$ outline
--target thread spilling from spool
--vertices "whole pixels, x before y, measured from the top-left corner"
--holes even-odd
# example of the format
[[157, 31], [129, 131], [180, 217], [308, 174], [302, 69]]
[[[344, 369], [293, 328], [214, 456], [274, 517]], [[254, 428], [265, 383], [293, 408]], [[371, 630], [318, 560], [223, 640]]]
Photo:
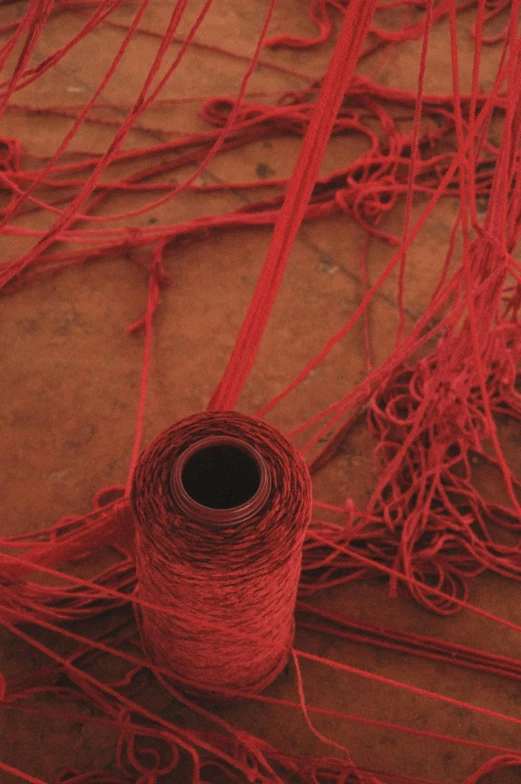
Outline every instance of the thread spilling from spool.
[[134, 473], [131, 496], [136, 528], [136, 565], [140, 600], [166, 608], [166, 612], [141, 606], [137, 613], [143, 643], [153, 663], [172, 672], [176, 682], [189, 692], [214, 697], [228, 697], [239, 691], [260, 692], [283, 670], [294, 635], [294, 611], [301, 568], [302, 550], [311, 512], [311, 482], [306, 465], [295, 447], [271, 425], [236, 412], [204, 413], [184, 419], [159, 435], [143, 454]]
[[[513, 254], [520, 232], [519, 116], [521, 73], [518, 0], [424, 3], [394, 2], [310, 0], [309, 11], [319, 35], [306, 40], [288, 33], [265, 39], [273, 1], [239, 94], [205, 100], [200, 113], [214, 127], [142, 148], [122, 149], [131, 129], [158, 134], [144, 113], [154, 103], [195, 36], [212, 0], [208, 1], [158, 88], [151, 90], [188, 3], [177, 2], [165, 34], [141, 27], [146, 0], [129, 24], [109, 17], [120, 3], [30, 1], [26, 12], [1, 27], [11, 37], [0, 58], [17, 57], [4, 84], [1, 111], [45, 113], [74, 120], [57, 152], [43, 161], [27, 152], [17, 139], [3, 138], [4, 189], [10, 198], [1, 222], [7, 235], [34, 241], [34, 246], [2, 267], [0, 287], [6, 290], [49, 274], [138, 249], [150, 249], [150, 281], [147, 314], [129, 329], [146, 331], [136, 448], [139, 452], [154, 315], [161, 288], [168, 284], [165, 251], [174, 243], [220, 229], [277, 225], [272, 245], [225, 376], [212, 398], [211, 407], [232, 408], [252, 367], [300, 220], [345, 213], [368, 234], [360, 260], [363, 300], [352, 316], [287, 388], [265, 406], [264, 413], [290, 393], [363, 318], [367, 378], [299, 427], [300, 431], [323, 422], [309, 445], [327, 442], [313, 467], [325, 467], [356, 420], [351, 414], [367, 406], [369, 427], [378, 440], [379, 482], [366, 508], [358, 510], [349, 498], [345, 527], [316, 522], [307, 539], [305, 592], [372, 574], [389, 575], [393, 593], [407, 593], [439, 614], [466, 606], [466, 581], [486, 568], [519, 580], [519, 542], [496, 541], [491, 526], [519, 532], [519, 484], [503, 457], [494, 420], [499, 414], [520, 422], [519, 336], [520, 276]], [[141, 636], [153, 659], [193, 692], [224, 695], [227, 682], [258, 689], [279, 671], [292, 630], [293, 567], [298, 574], [300, 526], [305, 528], [303, 498], [301, 522], [284, 517], [280, 486], [274, 479], [266, 451], [231, 428], [228, 416], [226, 431], [209, 436], [207, 424], [187, 434], [172, 428], [143, 456], [134, 481], [140, 597], [169, 611], [155, 614], [143, 605]], [[162, 768], [155, 749], [140, 749], [137, 739], [151, 728], [165, 742], [165, 722], [129, 700], [121, 683], [114, 690], [82, 671], [85, 654], [125, 656], [118, 627], [100, 641], [75, 638], [79, 649], [21, 680], [9, 679], [6, 699], [21, 702], [47, 691], [93, 704], [120, 733], [116, 762], [125, 780], [148, 781], [172, 774], [188, 736], [194, 761], [193, 781], [207, 780], [206, 765], [230, 781], [339, 781], [417, 784], [423, 780], [401, 775], [358, 773], [348, 758], [293, 758], [252, 737], [189, 734], [184, 726], [168, 725], [172, 761]], [[46, 624], [90, 618], [126, 603], [135, 575], [129, 559], [105, 570], [94, 582], [70, 577], [73, 587], [56, 589], [18, 580], [4, 587], [14, 562], [21, 569], [81, 559], [109, 543], [126, 557], [130, 550], [121, 536], [128, 510], [122, 487], [116, 504], [103, 504], [98, 494], [92, 514], [62, 519], [54, 528], [2, 541], [8, 553], [27, 547], [24, 561], [10, 556], [2, 573], [2, 614], [7, 628], [52, 657], [52, 652], [10, 622]], [[132, 222], [191, 188], [236, 192], [238, 181], [196, 184], [196, 177], [217, 154], [282, 134], [303, 135], [303, 151], [291, 177], [263, 181], [279, 190], [268, 198], [253, 197], [258, 181], [239, 183], [252, 194], [246, 206], [181, 222]], [[44, 106], [9, 102], [19, 89], [36, 81], [100, 23], [124, 30], [125, 38], [102, 82], [85, 104]], [[410, 333], [405, 327], [406, 252], [441, 195], [458, 198], [459, 212], [439, 280], [430, 302]], [[290, 74], [289, 68], [258, 58], [263, 46], [309, 47], [329, 38], [337, 11], [345, 17], [326, 76], [304, 76], [306, 87], [246, 103], [246, 83], [258, 64]], [[136, 32], [161, 38], [154, 61], [122, 124], [112, 105], [96, 103]], [[353, 73], [357, 58], [423, 36], [417, 94]], [[399, 323], [395, 353], [379, 368], [372, 353], [368, 303], [397, 270]], [[453, 80], [448, 94], [429, 94], [423, 84], [432, 22], [449, 21]], [[93, 16], [61, 49], [32, 65], [29, 60], [49, 15], [83, 13], [93, 5]], [[511, 677], [520, 664], [477, 651], [423, 638], [422, 653]], [[371, 149], [316, 182], [329, 135], [355, 133], [367, 138]], [[63, 155], [88, 116], [88, 122], [117, 131], [105, 152]], [[474, 784], [485, 774], [521, 764], [517, 750], [439, 735], [443, 741], [500, 753], [464, 781]], [[476, 485], [471, 458], [483, 460], [502, 477], [512, 505], [489, 502]], [[465, 27], [476, 43], [471, 92], [463, 95], [459, 85], [458, 36]], [[263, 558], [266, 580], [251, 584], [240, 569], [224, 572], [224, 554], [249, 562], [248, 539]], [[504, 40], [496, 79], [486, 93], [479, 87], [482, 46]], [[377, 280], [369, 268], [369, 240], [374, 237], [400, 247]], [[119, 191], [147, 196], [147, 203], [115, 216], [101, 209]], [[383, 220], [403, 196], [406, 200], [404, 232], [389, 234]], [[109, 780], [106, 771], [64, 772], [58, 780], [84, 784]], [[217, 449], [223, 471], [208, 498], [205, 463]], [[383, 646], [418, 652], [419, 643], [393, 629]], [[415, 195], [431, 199], [417, 223], [410, 228]], [[183, 183], [163, 178], [189, 163], [198, 167]], [[452, 253], [460, 232], [463, 242], [462, 264], [453, 274]], [[391, 28], [371, 22], [373, 12], [392, 15]], [[417, 361], [417, 350], [440, 338], [427, 360]], [[490, 120], [506, 115], [501, 145]], [[137, 170], [104, 176], [113, 167], [132, 161]], [[476, 24], [464, 18], [457, 29], [457, 16], [477, 5]], [[345, 638], [345, 619], [332, 616], [328, 622]], [[234, 466], [242, 480], [227, 488], [224, 481]], [[240, 606], [236, 618], [225, 587], [231, 586]], [[357, 628], [373, 639], [376, 630], [357, 620]], [[481, 615], [519, 631], [519, 626], [479, 611]], [[241, 59], [245, 57], [197, 41], [198, 45]], [[482, 226], [478, 206], [488, 200], [488, 214]], [[40, 216], [33, 228], [24, 223], [31, 211]], [[227, 651], [230, 661], [216, 661], [216, 651]], [[78, 721], [100, 721], [84, 711]], [[202, 594], [202, 574], [212, 589]], [[40, 212], [56, 215], [50, 226]], [[432, 733], [401, 727], [427, 738]], [[321, 505], [343, 516], [344, 509]], [[510, 17], [498, 33], [505, 10]], [[18, 773], [0, 760], [1, 769]], [[275, 588], [284, 586], [284, 602]], [[361, 49], [367, 31], [372, 39]]]

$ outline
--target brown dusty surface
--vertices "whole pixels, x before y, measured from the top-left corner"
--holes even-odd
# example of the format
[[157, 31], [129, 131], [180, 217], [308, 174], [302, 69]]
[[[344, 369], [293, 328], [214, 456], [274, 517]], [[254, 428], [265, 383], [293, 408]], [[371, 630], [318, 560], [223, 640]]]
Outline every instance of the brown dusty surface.
[[[132, 445], [143, 343], [142, 335], [128, 336], [125, 328], [143, 314], [148, 284], [143, 270], [121, 255], [50, 278], [2, 300], [0, 310], [0, 348], [2, 359], [2, 443], [0, 451], [1, 535], [45, 528], [62, 515], [87, 511], [94, 492], [104, 485], [124, 482]], [[144, 438], [146, 442], [174, 420], [203, 408], [222, 372], [252, 292], [271, 235], [268, 229], [222, 233], [168, 250], [166, 258], [173, 285], [164, 293], [157, 316]], [[307, 224], [301, 231], [261, 351], [238, 408], [252, 413], [286, 385], [353, 311], [362, 296], [359, 255], [364, 234], [348, 217], [344, 216]], [[309, 663], [302, 665], [309, 704], [511, 747], [521, 746], [519, 728]], [[521, 718], [521, 684], [333, 639], [303, 630], [297, 633], [297, 646], [383, 675]], [[89, 726], [27, 717], [0, 709], [0, 759], [50, 783], [63, 767], [102, 768], [113, 759], [114, 738]], [[519, 658], [520, 636], [466, 613], [449, 619], [436, 618], [407, 601], [389, 599], [385, 583], [372, 580], [321, 593], [314, 598], [316, 605]], [[349, 747], [357, 764], [455, 784], [489, 757], [487, 753], [329, 719], [315, 719], [318, 730]], [[269, 417], [284, 430], [291, 429], [356, 384], [366, 370], [360, 325], [333, 352], [329, 360]], [[72, 103], [85, 100], [109, 64], [122, 33], [104, 26], [40, 81], [17, 96], [19, 103]], [[409, 254], [405, 304], [411, 320], [422, 312], [434, 285], [458, 206], [452, 200], [441, 201]], [[297, 754], [335, 754], [312, 736], [300, 715], [253, 702], [219, 709], [230, 721]], [[361, 430], [353, 432], [342, 453], [315, 482], [316, 498], [336, 502], [350, 495], [362, 504], [374, 481], [369, 438]], [[274, 138], [220, 157], [203, 176], [204, 181], [256, 179], [270, 170], [277, 175], [289, 174], [298, 149], [298, 139]], [[245, 63], [196, 49], [165, 91], [165, 97], [236, 93]], [[251, 55], [267, 1], [219, 0], [199, 34], [199, 39]], [[0, 130], [21, 138], [26, 152], [45, 153], [54, 148], [70, 125], [66, 119], [8, 113]], [[116, 102], [133, 98], [159, 39], [140, 34], [103, 97]], [[377, 362], [392, 350], [397, 319], [395, 278], [387, 283], [370, 307], [370, 331]], [[471, 602], [521, 624], [521, 606], [517, 584], [485, 576], [472, 584]], [[239, 191], [229, 195], [184, 196], [154, 213], [158, 222], [225, 210], [245, 202], [249, 195]], [[191, 105], [150, 113], [158, 130], [153, 134], [133, 132], [130, 143], [140, 145], [169, 138], [169, 133], [205, 127]], [[419, 41], [399, 47], [381, 67], [378, 78], [385, 83], [416, 89]], [[450, 91], [447, 28], [442, 24], [432, 33], [427, 90]], [[1, 631], [0, 669], [11, 675], [29, 671], [43, 657]], [[272, 31], [312, 32], [302, 0], [280, 0]], [[324, 71], [331, 47], [309, 52], [267, 52], [266, 57], [316, 75]], [[39, 58], [58, 47], [78, 27], [78, 16], [67, 12], [52, 17], [38, 49]], [[365, 140], [354, 135], [334, 139], [327, 153], [324, 171], [351, 160], [365, 150]], [[260, 68], [251, 81], [251, 90], [276, 90], [301, 86], [299, 79]], [[74, 149], [104, 150], [113, 132], [87, 123], [74, 144]], [[468, 87], [472, 50], [469, 16], [460, 18], [462, 78]], [[152, 4], [146, 20], [149, 28], [163, 31], [171, 3], [162, 0]], [[369, 274], [374, 281], [392, 251], [383, 244], [372, 242]], [[169, 699], [150, 693], [146, 703], [181, 721], [191, 722]], [[294, 699], [295, 680], [291, 674], [280, 677], [268, 693]], [[514, 467], [520, 468], [517, 433], [506, 432]], [[19, 254], [25, 243], [4, 242], [0, 253], [8, 260]], [[497, 57], [490, 49], [482, 81], [489, 88]], [[117, 211], [137, 205], [131, 196], [121, 196], [109, 206]], [[23, 3], [0, 8], [0, 22], [23, 10]], [[520, 772], [491, 777], [493, 784], [521, 781]], [[398, 209], [387, 221], [399, 231], [404, 214]], [[133, 6], [117, 12], [116, 18], [129, 20]], [[0, 772], [1, 784], [17, 780]], [[136, 226], [150, 220], [147, 214], [136, 219]], [[376, 60], [361, 66], [368, 73]]]

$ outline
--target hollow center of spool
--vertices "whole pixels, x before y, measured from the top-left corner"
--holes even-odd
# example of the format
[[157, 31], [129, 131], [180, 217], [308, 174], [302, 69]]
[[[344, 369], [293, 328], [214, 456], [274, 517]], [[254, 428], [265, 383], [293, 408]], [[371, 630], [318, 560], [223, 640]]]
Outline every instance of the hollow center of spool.
[[195, 443], [181, 455], [172, 471], [171, 488], [175, 500], [186, 514], [200, 520], [217, 521], [237, 521], [245, 519], [257, 513], [266, 502], [270, 489], [269, 475], [264, 460], [254, 448], [239, 439], [222, 436], [214, 436]]
[[182, 475], [183, 486], [190, 497], [198, 503], [213, 509], [229, 509], [242, 505], [253, 497], [259, 488], [260, 482], [260, 470], [252, 456], [236, 446], [221, 444], [202, 448], [193, 454], [186, 463]]

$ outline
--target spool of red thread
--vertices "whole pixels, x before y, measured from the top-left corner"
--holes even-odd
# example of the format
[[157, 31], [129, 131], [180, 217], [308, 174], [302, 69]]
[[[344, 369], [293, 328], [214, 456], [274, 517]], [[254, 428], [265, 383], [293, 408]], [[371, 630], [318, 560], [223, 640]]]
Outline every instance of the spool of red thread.
[[261, 691], [283, 670], [294, 635], [294, 611], [301, 566], [302, 549], [311, 511], [311, 480], [306, 466], [298, 451], [279, 431], [264, 422], [236, 412], [212, 412], [186, 418], [159, 435], [141, 456], [133, 478], [131, 497], [136, 527], [136, 565], [140, 599], [165, 608], [167, 612], [140, 606], [138, 612], [143, 645], [154, 664], [170, 671], [177, 684], [190, 692], [212, 697], [229, 697], [236, 691]]

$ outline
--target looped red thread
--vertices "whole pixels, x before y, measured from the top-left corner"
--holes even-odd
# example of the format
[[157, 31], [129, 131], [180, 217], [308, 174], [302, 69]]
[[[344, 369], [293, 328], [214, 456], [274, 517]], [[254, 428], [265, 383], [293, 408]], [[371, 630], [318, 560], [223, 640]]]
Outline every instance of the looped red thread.
[[[163, 736], [158, 746], [157, 741], [154, 747], [145, 745], [151, 740], [145, 736], [140, 737], [131, 711], [124, 709], [117, 718], [123, 730], [118, 739], [116, 759], [120, 771], [128, 776], [135, 777], [137, 773], [142, 776], [144, 781], [147, 777], [167, 776], [177, 768], [180, 758], [179, 749], [174, 739], [168, 740]], [[132, 728], [125, 729], [125, 724], [133, 724]]]
[[[44, 653], [51, 663], [8, 683], [0, 676], [2, 707], [30, 711], [29, 698], [52, 695], [62, 705], [82, 699], [103, 715], [73, 717], [121, 732], [118, 753], [121, 775], [71, 770], [56, 779], [77, 784], [146, 784], [175, 770], [181, 749], [190, 755], [194, 782], [207, 774], [265, 784], [298, 777], [315, 783], [382, 784], [378, 773], [356, 770], [349, 760], [284, 756], [259, 739], [233, 729], [174, 689], [173, 682], [198, 695], [228, 697], [236, 686], [260, 690], [282, 667], [292, 642], [294, 597], [363, 577], [388, 575], [391, 596], [409, 596], [434, 613], [448, 615], [466, 607], [469, 581], [484, 570], [521, 580], [521, 548], [491, 533], [499, 527], [519, 537], [521, 486], [506, 463], [496, 431], [503, 420], [521, 421], [520, 265], [512, 253], [521, 235], [521, 166], [519, 160], [521, 65], [515, 5], [505, 0], [478, 2], [472, 86], [468, 95], [460, 92], [456, 17], [477, 3], [390, 1], [384, 9], [404, 12], [403, 23], [389, 30], [378, 26], [379, 7], [356, 0], [311, 0], [308, 13], [319, 33], [306, 39], [287, 33], [264, 39], [274, 3], [238, 96], [196, 97], [208, 128], [144, 147], [122, 147], [132, 127], [144, 134], [158, 132], [144, 112], [150, 105], [177, 105], [177, 99], [162, 99], [152, 85], [172, 41], [181, 46], [166, 80], [191, 44], [242, 60], [249, 57], [192, 40], [212, 0], [208, 0], [187, 38], [175, 36], [185, 2], [177, 3], [164, 36], [140, 25], [148, 0], [143, 1], [130, 25], [109, 18], [118, 4], [103, 0], [31, 0], [23, 17], [0, 28], [8, 36], [0, 54], [0, 66], [17, 57], [0, 87], [0, 111], [65, 117], [71, 128], [53, 157], [31, 155], [16, 139], [0, 138], [0, 166], [7, 203], [1, 210], [4, 237], [33, 242], [31, 250], [1, 267], [0, 290], [9, 291], [46, 275], [125, 253], [149, 275], [146, 313], [128, 331], [145, 330], [144, 362], [132, 469], [139, 457], [154, 315], [162, 289], [170, 283], [164, 267], [167, 249], [235, 227], [276, 227], [276, 236], [230, 364], [211, 402], [215, 409], [234, 405], [252, 366], [299, 221], [345, 212], [367, 234], [361, 259], [361, 304], [299, 376], [263, 409], [264, 413], [292, 392], [362, 317], [367, 378], [360, 385], [295, 429], [294, 435], [313, 429], [303, 453], [324, 442], [311, 467], [321, 471], [342, 446], [355, 423], [365, 423], [375, 438], [374, 461], [380, 475], [367, 506], [314, 504], [339, 517], [335, 523], [316, 518], [308, 529], [309, 478], [300, 458], [284, 438], [258, 420], [249, 420], [244, 434], [274, 451], [273, 489], [266, 507], [247, 527], [206, 525], [179, 512], [165, 479], [177, 449], [206, 434], [214, 421], [228, 432], [246, 420], [233, 413], [202, 415], [162, 433], [140, 459], [134, 484], [133, 511], [124, 485], [97, 492], [90, 513], [64, 517], [49, 529], [5, 539], [1, 544], [0, 606], [4, 627]], [[86, 104], [26, 106], [11, 100], [19, 90], [37, 81], [101, 23], [113, 25], [124, 38], [113, 65]], [[441, 196], [458, 205], [458, 215], [432, 300], [408, 332], [404, 304], [408, 249]], [[304, 151], [293, 176], [228, 183], [181, 179], [183, 166], [202, 171], [214, 155], [285, 133], [304, 137]], [[345, 618], [324, 619], [309, 607], [316, 620], [309, 628], [520, 680], [520, 662], [358, 621], [347, 631]], [[136, 31], [158, 38], [158, 54], [135, 103], [110, 105], [98, 99]], [[353, 72], [357, 59], [424, 36], [417, 93], [385, 86]], [[140, 228], [127, 223], [189, 189], [195, 194], [238, 189], [249, 191], [248, 204], [221, 215], [203, 215], [180, 224], [158, 223], [155, 214]], [[398, 267], [397, 304], [400, 322], [394, 355], [376, 368], [367, 316], [370, 300]], [[130, 700], [154, 678], [226, 734], [182, 731]], [[314, 47], [330, 37], [335, 11], [345, 19], [328, 74], [308, 75], [259, 59], [262, 46]], [[445, 17], [450, 25], [453, 86], [445, 95], [424, 92], [424, 66], [432, 23]], [[32, 66], [31, 59], [47, 19], [65, 9], [82, 11], [84, 24], [70, 41]], [[87, 639], [71, 631], [70, 622], [89, 619], [133, 603], [147, 658], [116, 620], [98, 637]], [[365, 148], [356, 160], [318, 178], [320, 162], [330, 134], [356, 135]], [[274, 94], [246, 92], [247, 78], [257, 64], [291, 75], [304, 87]], [[424, 732], [425, 736], [500, 753], [463, 782], [475, 784], [488, 773], [520, 765], [520, 755], [485, 743]], [[83, 122], [114, 129], [115, 136], [102, 155], [67, 150]], [[116, 550], [115, 562], [88, 581], [67, 573], [67, 564], [86, 561], [104, 544]], [[479, 88], [481, 46], [504, 41], [497, 77], [489, 95]], [[76, 647], [64, 658], [24, 632], [30, 622], [74, 640]], [[128, 670], [109, 682], [96, 681], [87, 672], [100, 655], [127, 657]], [[400, 247], [381, 275], [373, 280], [369, 249], [372, 236]], [[509, 500], [490, 502], [479, 489], [480, 466], [500, 477]], [[144, 206], [115, 215], [102, 208], [118, 192], [138, 193]], [[403, 198], [407, 215], [401, 237], [385, 231], [385, 216]], [[309, 730], [313, 712], [334, 713], [306, 705], [296, 653], [300, 705], [276, 702], [303, 711]], [[48, 231], [14, 219], [44, 212], [54, 219]], [[411, 205], [416, 194], [429, 202], [420, 220], [411, 228]], [[502, 142], [487, 137], [491, 119], [501, 115]], [[500, 33], [486, 34], [510, 5], [513, 12]], [[388, 784], [418, 784], [418, 779], [385, 773]], [[519, 632], [514, 624], [473, 607], [469, 609]], [[54, 581], [49, 587], [30, 580], [37, 569]], [[258, 199], [255, 189], [270, 185], [276, 195]], [[455, 265], [456, 238], [462, 234], [462, 261]], [[128, 113], [122, 123], [105, 113], [115, 108]], [[132, 164], [132, 175], [118, 174], [120, 164]], [[397, 731], [422, 734], [416, 727], [393, 727]], [[296, 485], [287, 462], [300, 474]], [[291, 505], [281, 498], [290, 486]]]

